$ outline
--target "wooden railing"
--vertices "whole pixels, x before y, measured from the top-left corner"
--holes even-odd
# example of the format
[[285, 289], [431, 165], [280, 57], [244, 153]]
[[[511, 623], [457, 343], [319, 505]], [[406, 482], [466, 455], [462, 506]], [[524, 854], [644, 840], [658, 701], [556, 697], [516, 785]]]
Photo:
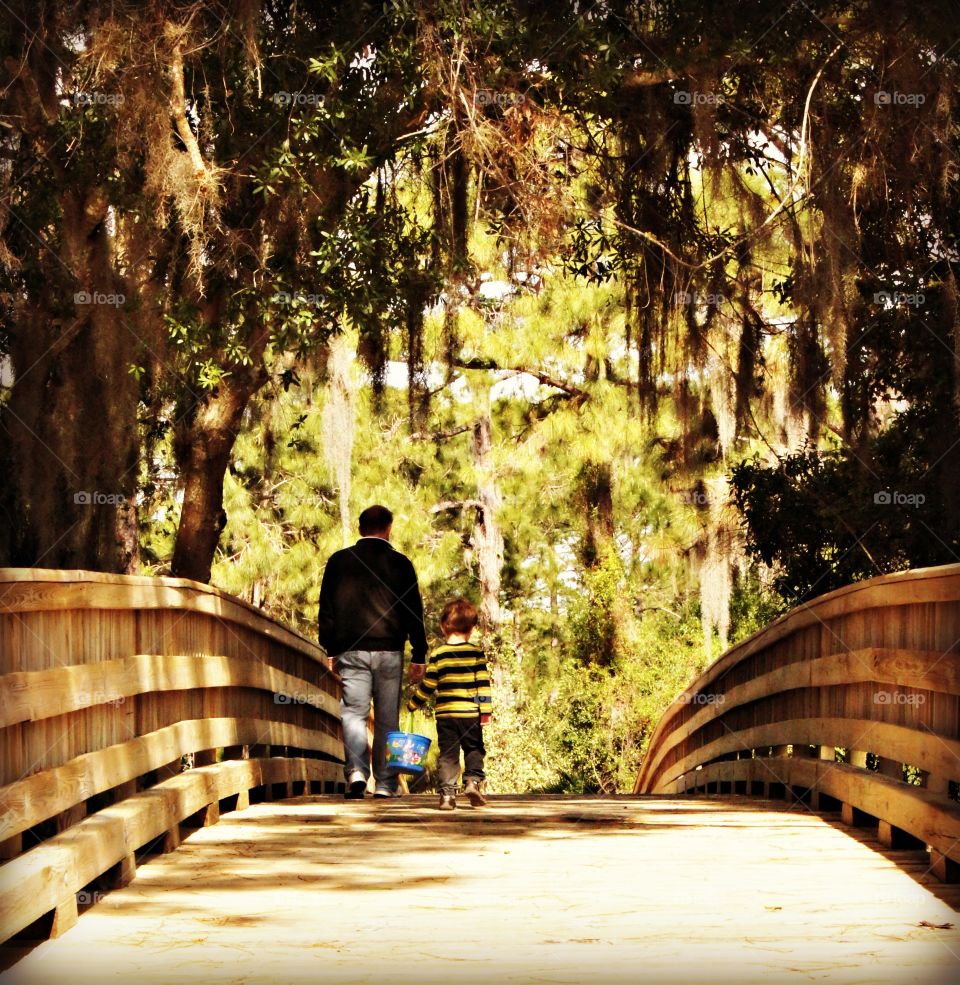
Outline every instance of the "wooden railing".
[[795, 609], [728, 651], [675, 700], [654, 731], [637, 779], [636, 793], [711, 793], [796, 798], [819, 810], [840, 810], [847, 824], [877, 824], [880, 841], [887, 845], [921, 843], [929, 848], [931, 868], [940, 879], [955, 881], [960, 853], [960, 806], [956, 800], [960, 766], [960, 564], [882, 576], [840, 589]]
[[241, 809], [254, 801], [303, 793], [342, 790], [342, 751], [337, 680], [325, 666], [323, 650], [249, 605], [205, 585], [183, 580], [30, 569], [0, 569], [0, 859], [0, 941], [28, 928], [29, 936], [60, 933], [77, 919], [78, 905], [95, 898], [100, 889], [128, 882], [145, 853], [177, 848], [184, 828], [214, 823], [222, 810]]

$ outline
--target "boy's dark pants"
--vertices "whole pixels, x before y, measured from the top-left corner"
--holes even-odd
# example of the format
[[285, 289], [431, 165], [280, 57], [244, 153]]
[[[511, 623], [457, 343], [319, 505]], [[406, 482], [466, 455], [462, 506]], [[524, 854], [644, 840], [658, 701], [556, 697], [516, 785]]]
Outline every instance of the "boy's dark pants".
[[462, 748], [464, 755], [464, 780], [472, 777], [481, 782], [486, 777], [483, 769], [485, 753], [483, 738], [483, 730], [478, 716], [474, 718], [448, 718], [438, 717], [436, 721], [440, 753], [438, 761], [438, 768], [441, 788], [444, 793], [451, 794], [455, 793], [460, 770], [460, 753]]

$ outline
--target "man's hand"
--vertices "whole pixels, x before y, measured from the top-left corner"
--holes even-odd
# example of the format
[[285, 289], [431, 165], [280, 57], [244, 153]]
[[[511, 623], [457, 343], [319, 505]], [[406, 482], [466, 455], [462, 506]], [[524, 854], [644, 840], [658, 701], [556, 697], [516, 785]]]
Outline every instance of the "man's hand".
[[415, 684], [420, 682], [423, 678], [425, 673], [425, 664], [412, 662], [409, 666], [409, 678], [411, 682]]

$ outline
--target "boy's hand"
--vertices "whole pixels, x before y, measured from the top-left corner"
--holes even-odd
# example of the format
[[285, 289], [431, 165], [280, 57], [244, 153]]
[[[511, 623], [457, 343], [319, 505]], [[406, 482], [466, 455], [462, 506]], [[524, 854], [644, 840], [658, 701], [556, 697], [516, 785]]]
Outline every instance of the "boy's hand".
[[480, 718], [480, 723], [482, 727], [486, 726], [490, 723], [491, 717], [491, 713], [481, 713]]
[[425, 663], [411, 663], [409, 666], [409, 678], [411, 682], [415, 684], [420, 682], [423, 678], [425, 673]]

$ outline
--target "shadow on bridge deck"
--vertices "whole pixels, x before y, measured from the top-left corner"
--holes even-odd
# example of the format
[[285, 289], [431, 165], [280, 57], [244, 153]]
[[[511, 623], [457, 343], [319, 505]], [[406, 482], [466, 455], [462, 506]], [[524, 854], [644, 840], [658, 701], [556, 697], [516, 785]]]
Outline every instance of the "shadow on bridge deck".
[[709, 982], [954, 983], [960, 980], [960, 934], [954, 887], [924, 886], [924, 859], [915, 853], [877, 853], [871, 840], [806, 810], [742, 798], [495, 798], [485, 810], [438, 814], [433, 796], [361, 803], [307, 796], [224, 815], [219, 824], [195, 831], [177, 851], [138, 867], [135, 882], [100, 899], [65, 936], [25, 951], [8, 948], [4, 985], [45, 983], [304, 982], [549, 982]]

